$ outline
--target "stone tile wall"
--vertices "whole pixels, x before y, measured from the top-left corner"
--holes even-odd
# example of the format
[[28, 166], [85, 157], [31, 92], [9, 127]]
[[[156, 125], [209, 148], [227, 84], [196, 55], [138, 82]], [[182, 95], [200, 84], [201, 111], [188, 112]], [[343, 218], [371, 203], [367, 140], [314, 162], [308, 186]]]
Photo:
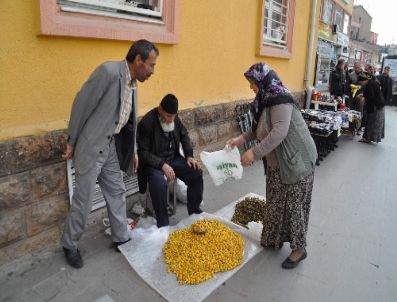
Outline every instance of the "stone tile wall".
[[58, 240], [61, 231], [60, 224], [63, 220], [68, 210], [68, 197], [66, 169], [66, 163], [62, 161], [61, 157], [66, 141], [66, 135], [64, 131], [55, 131], [50, 133], [35, 136], [23, 137], [12, 140], [0, 142], [0, 265], [11, 260], [40, 249]]
[[[33, 253], [58, 242], [69, 207], [66, 162], [62, 160], [67, 135], [65, 129], [34, 136], [22, 137], [12, 140], [0, 142], [0, 265], [27, 254]], [[202, 150], [211, 151], [223, 148], [227, 139], [240, 133], [237, 126], [235, 109], [236, 105], [248, 101], [242, 100], [228, 103], [208, 106], [202, 106], [192, 109], [181, 111], [179, 115], [189, 132], [194, 148], [196, 159]], [[105, 210], [101, 210], [91, 215], [97, 218], [101, 218], [106, 215]], [[129, 201], [136, 201], [137, 196], [132, 196]], [[302, 99], [302, 94], [297, 94], [298, 99]]]

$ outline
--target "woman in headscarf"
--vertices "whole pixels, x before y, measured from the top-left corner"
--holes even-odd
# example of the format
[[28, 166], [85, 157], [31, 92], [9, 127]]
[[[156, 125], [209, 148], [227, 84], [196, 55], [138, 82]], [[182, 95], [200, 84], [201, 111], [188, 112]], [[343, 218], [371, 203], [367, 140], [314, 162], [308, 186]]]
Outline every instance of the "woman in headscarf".
[[385, 113], [385, 108], [384, 110], [385, 103], [384, 99], [379, 82], [375, 79], [373, 75], [367, 72], [361, 72], [358, 77], [358, 82], [363, 88], [363, 101], [365, 102], [366, 110], [366, 114], [365, 118], [366, 122], [364, 133], [362, 138], [359, 142], [367, 143], [376, 142], [376, 143], [380, 142], [383, 137], [384, 139]]
[[289, 242], [292, 252], [282, 264], [283, 268], [290, 269], [296, 267], [301, 261], [307, 257], [306, 246], [306, 236], [307, 232], [314, 176], [314, 169], [317, 156], [316, 147], [294, 98], [290, 92], [283, 84], [275, 72], [267, 65], [263, 63], [257, 63], [252, 66], [244, 74], [256, 96], [253, 103], [254, 107], [254, 118], [252, 128], [247, 132], [237, 137], [230, 139], [226, 144], [231, 147], [239, 146], [250, 140], [259, 139], [260, 143], [245, 152], [241, 157], [241, 163], [245, 166], [250, 165], [256, 160], [262, 160], [266, 155], [267, 165], [266, 190], [266, 209], [263, 221], [263, 228], [261, 243], [264, 247], [275, 248], [281, 248], [284, 242]]

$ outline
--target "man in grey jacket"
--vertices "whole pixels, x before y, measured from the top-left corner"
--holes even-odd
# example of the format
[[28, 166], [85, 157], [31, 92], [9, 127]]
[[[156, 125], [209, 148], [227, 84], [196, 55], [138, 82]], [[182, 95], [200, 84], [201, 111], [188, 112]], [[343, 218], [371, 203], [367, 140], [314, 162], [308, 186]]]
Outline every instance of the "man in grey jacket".
[[100, 65], [91, 75], [77, 94], [73, 104], [68, 130], [68, 139], [64, 159], [72, 158], [75, 170], [75, 189], [70, 210], [61, 240], [67, 262], [73, 267], [82, 268], [83, 262], [78, 247], [78, 242], [84, 231], [87, 217], [92, 207], [92, 200], [97, 180], [103, 193], [107, 206], [112, 236], [116, 250], [119, 245], [128, 241], [129, 237], [127, 231], [125, 193], [126, 192], [121, 170], [126, 171], [130, 169], [132, 164], [136, 170], [138, 162], [136, 151], [136, 129], [137, 99], [136, 87], [137, 81], [144, 82], [153, 74], [159, 50], [147, 40], [139, 40], [132, 45], [127, 54], [125, 60], [114, 62], [106, 62]]

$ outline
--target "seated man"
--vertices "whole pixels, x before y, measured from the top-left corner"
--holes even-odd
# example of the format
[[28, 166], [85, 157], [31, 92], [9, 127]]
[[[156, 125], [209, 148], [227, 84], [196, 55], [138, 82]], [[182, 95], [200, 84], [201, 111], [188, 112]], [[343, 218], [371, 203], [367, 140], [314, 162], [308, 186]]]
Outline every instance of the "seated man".
[[[187, 209], [189, 215], [194, 213], [198, 214], [202, 212], [199, 206], [202, 201], [203, 195], [203, 182], [202, 171], [198, 163], [193, 157], [193, 151], [191, 142], [186, 129], [177, 115], [178, 109], [178, 100], [174, 95], [168, 94], [162, 100], [158, 108], [154, 108], [146, 114], [138, 124], [138, 131], [137, 138], [139, 162], [138, 175], [139, 188], [141, 193], [146, 192], [146, 184], [149, 183], [149, 190], [157, 221], [157, 226], [160, 227], [168, 225], [169, 221], [167, 209], [167, 181], [175, 180], [176, 177], [183, 181], [187, 186]], [[185, 158], [179, 154], [179, 147], [181, 143]]]

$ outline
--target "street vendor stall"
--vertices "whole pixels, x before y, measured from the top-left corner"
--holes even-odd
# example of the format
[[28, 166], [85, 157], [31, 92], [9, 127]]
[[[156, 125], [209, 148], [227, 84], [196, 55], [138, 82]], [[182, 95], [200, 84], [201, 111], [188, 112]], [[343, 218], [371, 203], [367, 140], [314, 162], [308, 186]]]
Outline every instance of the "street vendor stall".
[[319, 165], [321, 160], [337, 147], [337, 144], [339, 136], [345, 134], [354, 135], [361, 123], [361, 113], [353, 110], [339, 111], [332, 111], [309, 109], [300, 110], [308, 126], [310, 132], [317, 147], [318, 157], [316, 164]]

